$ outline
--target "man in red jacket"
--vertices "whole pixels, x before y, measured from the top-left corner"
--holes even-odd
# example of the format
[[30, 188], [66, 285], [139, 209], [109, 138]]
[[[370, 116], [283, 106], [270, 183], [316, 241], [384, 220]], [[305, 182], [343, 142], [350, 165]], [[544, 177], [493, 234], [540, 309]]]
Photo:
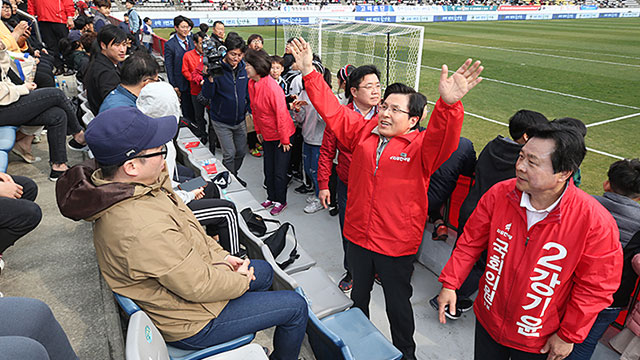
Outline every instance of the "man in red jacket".
[[[201, 91], [204, 80], [202, 75], [203, 53], [203, 42], [207, 36], [205, 32], [197, 32], [191, 36], [194, 44], [194, 49], [186, 52], [183, 57], [182, 68], [182, 75], [189, 81], [191, 98], [194, 110], [194, 120], [195, 124], [199, 130], [199, 133], [194, 135], [208, 142], [208, 135], [206, 132], [206, 122], [204, 116], [205, 107], [197, 100], [197, 96]], [[196, 71], [199, 67], [200, 71]]]
[[74, 27], [73, 18], [75, 14], [74, 4], [73, 0], [28, 0], [28, 7], [29, 13], [37, 17], [39, 27], [42, 39], [46, 46], [51, 52], [55, 59], [54, 65], [60, 70], [63, 64], [60, 55], [58, 44], [59, 40], [68, 36], [69, 30]]
[[616, 223], [608, 211], [593, 198], [576, 187], [571, 179], [585, 156], [586, 150], [583, 137], [574, 130], [551, 124], [527, 131], [529, 139], [520, 151], [516, 166], [516, 178], [498, 183], [485, 193], [470, 217], [451, 257], [439, 277], [443, 287], [438, 297], [440, 322], [445, 323], [445, 310], [456, 311], [456, 290], [462, 283], [483, 250], [487, 250], [487, 265], [480, 282], [474, 309], [477, 318], [474, 351], [476, 360], [563, 359], [571, 353], [574, 343], [584, 342], [599, 312], [612, 303], [612, 296], [620, 284], [623, 257]]
[[[330, 196], [329, 185], [329, 179], [331, 175], [334, 159], [338, 154], [336, 194], [338, 206], [341, 235], [344, 225], [344, 220], [347, 200], [348, 174], [352, 156], [351, 151], [339, 142], [329, 127], [326, 127], [323, 136], [318, 165], [318, 176], [319, 198], [323, 206], [327, 208]], [[349, 102], [346, 106], [363, 116], [365, 120], [371, 120], [377, 122], [378, 105], [380, 104], [381, 94], [380, 73], [374, 65], [364, 65], [353, 69], [347, 78], [345, 92]], [[343, 250], [344, 252], [343, 265], [346, 272], [338, 285], [342, 291], [346, 292], [352, 289], [352, 276], [348, 266], [346, 253], [347, 253], [348, 240], [342, 235]]]
[[436, 103], [426, 131], [417, 131], [426, 103], [426, 97], [405, 85], [395, 85], [396, 90], [385, 98], [380, 106], [377, 122], [364, 120], [363, 116], [340, 104], [320, 75], [313, 70], [311, 47], [303, 40], [294, 39], [292, 46], [292, 52], [302, 73], [305, 87], [312, 104], [342, 144], [353, 152], [349, 174], [349, 185], [344, 234], [349, 241], [347, 253], [349, 267], [353, 276], [353, 287], [351, 295], [354, 305], [368, 315], [370, 295], [376, 273], [380, 275], [394, 345], [403, 353], [405, 359], [415, 359], [415, 342], [413, 338], [415, 327], [411, 302], [412, 288], [410, 283], [415, 255], [420, 245], [427, 215], [427, 192], [430, 176], [451, 154], [457, 147], [464, 115], [460, 99], [482, 79], [478, 77], [483, 68], [469, 58], [450, 78], [445, 64], [442, 68], [439, 89], [441, 97]]

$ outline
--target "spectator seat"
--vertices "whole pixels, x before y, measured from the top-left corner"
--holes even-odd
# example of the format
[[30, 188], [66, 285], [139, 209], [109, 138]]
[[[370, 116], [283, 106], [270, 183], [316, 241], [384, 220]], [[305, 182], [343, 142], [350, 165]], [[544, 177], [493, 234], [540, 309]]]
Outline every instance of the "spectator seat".
[[[168, 345], [165, 343], [160, 333], [148, 317], [135, 302], [124, 296], [114, 293], [114, 297], [124, 312], [130, 316], [128, 332], [126, 342], [126, 360], [147, 360], [152, 354], [152, 358], [171, 360], [189, 360], [210, 359], [211, 356], [235, 349], [250, 343], [254, 338], [256, 334], [248, 334], [230, 341], [204, 349], [195, 351], [179, 349]], [[155, 339], [159, 340], [154, 342]]]

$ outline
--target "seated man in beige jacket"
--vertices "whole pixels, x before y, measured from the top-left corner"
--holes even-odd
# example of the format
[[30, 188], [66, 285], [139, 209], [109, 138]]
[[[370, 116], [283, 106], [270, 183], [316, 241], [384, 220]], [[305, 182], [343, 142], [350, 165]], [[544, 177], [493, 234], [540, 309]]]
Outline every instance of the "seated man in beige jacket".
[[198, 349], [225, 342], [245, 334], [275, 326], [273, 359], [297, 359], [307, 323], [307, 303], [301, 296], [291, 291], [267, 291], [271, 285], [273, 271], [268, 263], [260, 260], [245, 260], [232, 256], [208, 236], [191, 211], [174, 193], [165, 167], [166, 145], [178, 131], [175, 117], [151, 118], [132, 107], [119, 107], [101, 113], [89, 124], [86, 134], [87, 142], [97, 161], [97, 169], [85, 163], [72, 168], [59, 180], [57, 192], [59, 206], [63, 215], [76, 219], [82, 218], [94, 222], [94, 242], [101, 272], [114, 292], [133, 299], [151, 318], [169, 344], [184, 349]]

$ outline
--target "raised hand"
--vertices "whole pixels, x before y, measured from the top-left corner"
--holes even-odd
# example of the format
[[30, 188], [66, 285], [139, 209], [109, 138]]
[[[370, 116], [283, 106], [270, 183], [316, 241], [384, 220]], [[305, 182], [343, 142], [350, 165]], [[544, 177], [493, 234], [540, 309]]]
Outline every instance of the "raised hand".
[[295, 63], [296, 63], [303, 76], [304, 76], [312, 72], [314, 69], [312, 62], [313, 60], [313, 53], [311, 47], [304, 39], [300, 37], [301, 38], [295, 38], [289, 45], [291, 52], [295, 59]]
[[468, 58], [465, 62], [452, 76], [448, 77], [448, 69], [447, 65], [442, 65], [441, 76], [439, 86], [439, 92], [442, 100], [451, 105], [462, 99], [472, 88], [482, 81], [482, 77], [478, 77], [484, 68], [479, 60], [472, 64], [472, 59]]

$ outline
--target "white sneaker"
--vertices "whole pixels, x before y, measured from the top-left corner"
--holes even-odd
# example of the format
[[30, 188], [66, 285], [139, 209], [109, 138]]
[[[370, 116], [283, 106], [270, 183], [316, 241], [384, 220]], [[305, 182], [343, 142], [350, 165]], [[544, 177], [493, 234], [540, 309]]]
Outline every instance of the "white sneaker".
[[0, 256], [0, 275], [1, 275], [3, 270], [5, 266], [5, 263], [3, 259], [2, 258], [1, 253]]
[[312, 214], [324, 209], [319, 199], [316, 198], [304, 208], [304, 212], [308, 214]]
[[310, 204], [315, 201], [314, 200], [318, 199], [315, 195], [312, 195], [308, 196], [305, 200], [307, 204]]

